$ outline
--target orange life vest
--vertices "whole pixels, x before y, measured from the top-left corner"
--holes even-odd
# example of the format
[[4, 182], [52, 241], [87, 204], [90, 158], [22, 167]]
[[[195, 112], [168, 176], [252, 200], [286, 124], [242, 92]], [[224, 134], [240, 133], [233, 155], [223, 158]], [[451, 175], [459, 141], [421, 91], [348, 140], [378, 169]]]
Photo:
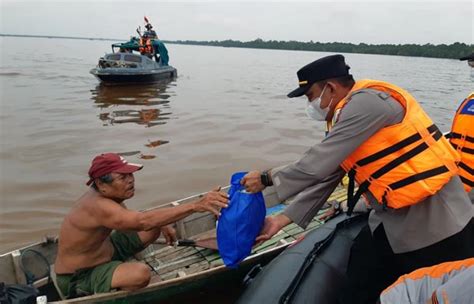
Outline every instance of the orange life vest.
[[474, 187], [474, 92], [472, 92], [462, 103], [458, 109], [454, 118], [451, 133], [449, 134], [451, 145], [460, 153], [461, 157], [460, 161], [458, 163], [460, 177], [464, 185], [465, 190], [468, 192]]
[[[394, 99], [402, 105], [405, 110], [404, 118], [400, 123], [383, 128], [378, 131], [362, 144], [344, 160], [341, 166], [348, 173], [350, 181], [348, 189], [348, 197], [349, 215], [362, 194], [369, 191], [384, 208], [388, 207], [396, 209], [413, 205], [434, 194], [442, 188], [458, 171], [456, 163], [459, 159], [459, 155], [453, 148], [417, 102], [408, 92], [394, 85], [384, 82], [373, 80], [358, 80], [347, 96], [338, 103], [335, 109], [333, 123], [337, 123], [339, 115], [354, 92], [363, 89], [371, 89], [387, 93]], [[358, 183], [359, 188], [354, 196], [354, 180]]]
[[140, 38], [139, 47], [139, 52], [142, 54], [153, 54], [153, 47], [151, 41], [151, 39], [147, 38]]
[[[472, 289], [472, 275], [468, 275], [468, 272], [474, 273], [474, 258], [469, 258], [462, 260], [445, 262], [434, 266], [421, 268], [400, 277], [393, 284], [388, 287], [380, 294], [380, 303], [466, 303], [467, 298], [472, 299], [469, 294], [455, 293], [460, 290], [468, 290]], [[450, 281], [457, 284], [449, 284]]]

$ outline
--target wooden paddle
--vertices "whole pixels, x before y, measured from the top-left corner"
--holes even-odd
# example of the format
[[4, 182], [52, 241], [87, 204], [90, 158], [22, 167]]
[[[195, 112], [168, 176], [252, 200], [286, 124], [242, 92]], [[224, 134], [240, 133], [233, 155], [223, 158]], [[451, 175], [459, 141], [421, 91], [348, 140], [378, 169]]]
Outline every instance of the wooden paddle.
[[[217, 242], [216, 237], [210, 237], [212, 238], [208, 238], [199, 240], [184, 239], [178, 240], [172, 245], [177, 246], [185, 246], [198, 247], [211, 249], [216, 250], [218, 250]], [[158, 239], [153, 243], [156, 244], [160, 244], [164, 245], [167, 244], [166, 240], [162, 239]]]

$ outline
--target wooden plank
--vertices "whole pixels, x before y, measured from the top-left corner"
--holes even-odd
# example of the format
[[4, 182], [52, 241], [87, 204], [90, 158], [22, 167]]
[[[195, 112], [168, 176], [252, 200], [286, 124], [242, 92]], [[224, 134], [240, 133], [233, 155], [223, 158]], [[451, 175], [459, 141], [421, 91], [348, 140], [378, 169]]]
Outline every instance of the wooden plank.
[[161, 265], [156, 268], [157, 271], [159, 275], [161, 275], [183, 267], [188, 266], [194, 263], [200, 262], [205, 259], [201, 256], [191, 256], [186, 258], [178, 260], [177, 261], [166, 264]]
[[173, 246], [168, 246], [166, 247], [146, 255], [144, 258], [160, 258], [174, 253], [186, 249], [186, 247], [178, 247], [174, 248]]
[[296, 224], [294, 223], [283, 228], [283, 232], [284, 231], [289, 234], [292, 235], [299, 232], [304, 231], [305, 230]]
[[163, 262], [164, 263], [182, 258], [184, 258], [188, 257], [197, 253], [197, 250], [193, 247], [186, 247], [182, 250], [178, 250], [180, 251], [173, 252], [164, 256], [159, 257], [159, 260]]
[[254, 247], [252, 251], [253, 253], [262, 251], [262, 249], [269, 248], [267, 247], [273, 246], [280, 240], [284, 238], [290, 237], [292, 236], [282, 230], [280, 230], [275, 236], [259, 245], [256, 247]]
[[177, 272], [177, 277], [180, 278], [186, 277], [188, 275], [183, 271], [182, 270]]
[[252, 254], [261, 253], [263, 253], [269, 250], [278, 246], [280, 246], [279, 242], [284, 239], [286, 242], [290, 243], [294, 241], [296, 239], [292, 236], [285, 236], [285, 237], [274, 241], [262, 244], [257, 248], [252, 250]]
[[21, 254], [19, 250], [17, 250], [12, 252], [12, 255], [14, 267], [16, 282], [14, 283], [21, 284], [26, 284], [26, 278], [20, 266], [20, 260]]
[[42, 278], [34, 282], [33, 285], [36, 288], [41, 287], [45, 285], [49, 282], [49, 278], [47, 277], [43, 277], [45, 278]]
[[216, 260], [221, 258], [219, 254], [220, 253], [214, 253], [209, 255], [208, 255], [204, 257], [206, 261], [209, 261], [207, 262], [211, 263]]
[[0, 256], [0, 282], [4, 282], [7, 284], [13, 284], [17, 283], [15, 268], [12, 256], [12, 254], [10, 253]]
[[214, 268], [224, 265], [224, 263], [222, 259], [220, 258], [218, 259], [217, 259], [211, 262], [210, 265], [211, 263], [211, 268]]
[[210, 268], [210, 264], [205, 260], [191, 265], [186, 270], [187, 275], [192, 274], [200, 272], [206, 270]]
[[[192, 257], [196, 257], [204, 259], [206, 255], [210, 255], [215, 254], [215, 250], [205, 249], [200, 249], [189, 247], [181, 250], [175, 251], [172, 250], [167, 252], [165, 255], [149, 256], [144, 260], [149, 263], [152, 267], [157, 268], [162, 268], [181, 260]], [[218, 253], [216, 258], [220, 258]]]
[[188, 276], [194, 274], [210, 269], [210, 264], [206, 261], [200, 261], [202, 262], [195, 263], [188, 266], [183, 267], [160, 275], [160, 278], [164, 281], [172, 279], [178, 277], [179, 273], [185, 273], [187, 277]]

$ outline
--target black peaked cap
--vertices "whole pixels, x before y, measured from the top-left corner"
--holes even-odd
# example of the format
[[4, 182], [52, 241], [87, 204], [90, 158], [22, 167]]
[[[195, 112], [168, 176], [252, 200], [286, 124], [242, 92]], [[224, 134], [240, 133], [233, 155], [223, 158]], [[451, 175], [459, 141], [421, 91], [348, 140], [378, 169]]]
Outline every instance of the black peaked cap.
[[343, 55], [338, 54], [336, 55], [326, 56], [306, 65], [299, 70], [298, 70], [297, 74], [299, 82], [299, 87], [294, 90], [287, 95], [289, 98], [298, 97], [304, 95], [311, 86], [315, 83], [323, 80], [345, 76], [349, 75], [349, 71], [350, 67], [345, 63], [345, 59]]

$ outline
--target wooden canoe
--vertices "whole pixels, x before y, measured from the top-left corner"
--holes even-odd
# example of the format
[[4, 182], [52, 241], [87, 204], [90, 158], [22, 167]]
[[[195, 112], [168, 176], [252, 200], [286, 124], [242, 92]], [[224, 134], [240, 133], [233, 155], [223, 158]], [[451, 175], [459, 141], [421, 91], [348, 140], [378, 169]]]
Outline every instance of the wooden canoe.
[[[26, 283], [25, 270], [33, 278], [34, 284], [47, 299], [48, 303], [161, 303], [194, 302], [199, 298], [204, 299], [209, 298], [206, 303], [228, 302], [230, 298], [236, 299], [243, 287], [243, 280], [247, 273], [256, 265], [264, 265], [269, 262], [301, 235], [310, 230], [317, 228], [323, 223], [320, 218], [325, 211], [321, 211], [304, 230], [295, 224], [291, 224], [283, 229], [271, 239], [254, 248], [250, 256], [245, 259], [236, 270], [225, 267], [218, 253], [214, 250], [196, 247], [180, 247], [166, 246], [153, 244], [135, 256], [136, 260], [145, 262], [153, 269], [152, 276], [160, 275], [161, 280], [150, 284], [145, 288], [134, 292], [116, 291], [66, 300], [61, 300], [48, 273], [47, 263], [53, 265], [57, 250], [57, 238], [46, 238], [42, 241], [13, 251], [0, 256], [0, 281], [9, 284]], [[210, 214], [194, 214], [177, 222], [177, 229], [178, 237], [182, 239], [200, 239], [215, 235], [215, 218]], [[265, 200], [267, 207], [267, 214], [278, 214], [291, 200], [280, 204], [274, 191], [271, 187], [264, 191]], [[329, 200], [335, 200], [341, 202], [346, 200], [346, 189], [341, 185], [333, 193]], [[158, 207], [174, 206], [192, 201], [204, 194], [199, 194]], [[218, 300], [224, 291], [224, 300]]]

